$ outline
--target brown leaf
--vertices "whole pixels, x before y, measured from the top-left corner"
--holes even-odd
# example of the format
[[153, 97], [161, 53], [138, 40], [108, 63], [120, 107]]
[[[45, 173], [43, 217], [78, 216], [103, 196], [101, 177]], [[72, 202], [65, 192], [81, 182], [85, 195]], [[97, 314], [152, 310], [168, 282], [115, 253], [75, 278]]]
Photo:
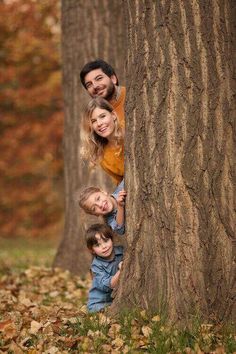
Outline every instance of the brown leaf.
[[0, 331], [3, 332], [5, 338], [7, 339], [11, 339], [17, 336], [17, 332], [18, 332], [14, 322], [13, 321], [9, 319], [10, 320], [2, 321], [0, 324]]
[[39, 322], [33, 320], [31, 323], [30, 331], [28, 331], [32, 334], [37, 334], [39, 330], [43, 327], [43, 324]]
[[143, 326], [142, 328], [142, 332], [145, 337], [149, 337], [152, 333], [152, 329], [151, 328], [147, 326]]

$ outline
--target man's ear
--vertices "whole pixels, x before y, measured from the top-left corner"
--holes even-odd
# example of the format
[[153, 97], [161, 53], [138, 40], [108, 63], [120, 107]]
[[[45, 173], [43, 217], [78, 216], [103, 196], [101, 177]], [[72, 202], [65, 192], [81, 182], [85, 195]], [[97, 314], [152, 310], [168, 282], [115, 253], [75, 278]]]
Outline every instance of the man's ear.
[[118, 82], [116, 75], [114, 75], [114, 74], [110, 77], [113, 83], [113, 84], [117, 85], [117, 80]]

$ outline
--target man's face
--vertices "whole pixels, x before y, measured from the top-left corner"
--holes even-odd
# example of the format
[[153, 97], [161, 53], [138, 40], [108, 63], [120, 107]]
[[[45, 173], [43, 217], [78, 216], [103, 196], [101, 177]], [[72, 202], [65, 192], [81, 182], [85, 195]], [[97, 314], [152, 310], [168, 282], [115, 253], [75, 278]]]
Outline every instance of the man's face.
[[94, 98], [95, 97], [99, 96], [104, 98], [109, 101], [110, 100], [111, 100], [116, 90], [116, 87], [117, 79], [115, 75], [113, 75], [110, 77], [105, 74], [102, 70], [103, 69], [97, 69], [90, 71], [85, 77], [85, 86], [90, 96]]

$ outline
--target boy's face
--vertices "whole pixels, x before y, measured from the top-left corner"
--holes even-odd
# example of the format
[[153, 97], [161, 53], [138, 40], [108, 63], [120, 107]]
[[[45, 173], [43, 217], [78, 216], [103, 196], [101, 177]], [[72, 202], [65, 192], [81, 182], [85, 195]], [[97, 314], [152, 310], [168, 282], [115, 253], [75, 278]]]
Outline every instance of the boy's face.
[[96, 255], [106, 259], [112, 259], [113, 255], [113, 243], [112, 239], [107, 239], [103, 237], [98, 233], [95, 236], [97, 240], [97, 244], [92, 247], [92, 253], [96, 254]]
[[115, 202], [113, 197], [102, 191], [92, 193], [88, 198], [86, 202], [87, 207], [93, 215], [100, 216], [109, 214], [114, 208], [114, 204]]

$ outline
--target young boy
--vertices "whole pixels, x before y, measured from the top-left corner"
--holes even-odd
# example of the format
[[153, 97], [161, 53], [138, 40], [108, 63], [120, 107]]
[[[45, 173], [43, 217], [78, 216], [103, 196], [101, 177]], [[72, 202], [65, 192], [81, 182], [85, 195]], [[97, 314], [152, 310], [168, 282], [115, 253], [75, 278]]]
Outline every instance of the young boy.
[[110, 195], [104, 191], [96, 187], [88, 187], [82, 190], [79, 194], [77, 198], [79, 205], [86, 213], [97, 216], [102, 216], [107, 224], [118, 234], [125, 234], [125, 202], [126, 192], [124, 189], [124, 181], [123, 179], [112, 195]]
[[90, 312], [95, 312], [99, 311], [112, 303], [112, 296], [111, 298], [112, 291], [117, 285], [119, 279], [123, 256], [123, 246], [113, 246], [113, 239], [112, 230], [106, 224], [93, 224], [86, 232], [86, 239], [87, 247], [94, 257], [91, 265], [91, 269], [93, 276], [92, 288], [90, 289], [87, 307]]

